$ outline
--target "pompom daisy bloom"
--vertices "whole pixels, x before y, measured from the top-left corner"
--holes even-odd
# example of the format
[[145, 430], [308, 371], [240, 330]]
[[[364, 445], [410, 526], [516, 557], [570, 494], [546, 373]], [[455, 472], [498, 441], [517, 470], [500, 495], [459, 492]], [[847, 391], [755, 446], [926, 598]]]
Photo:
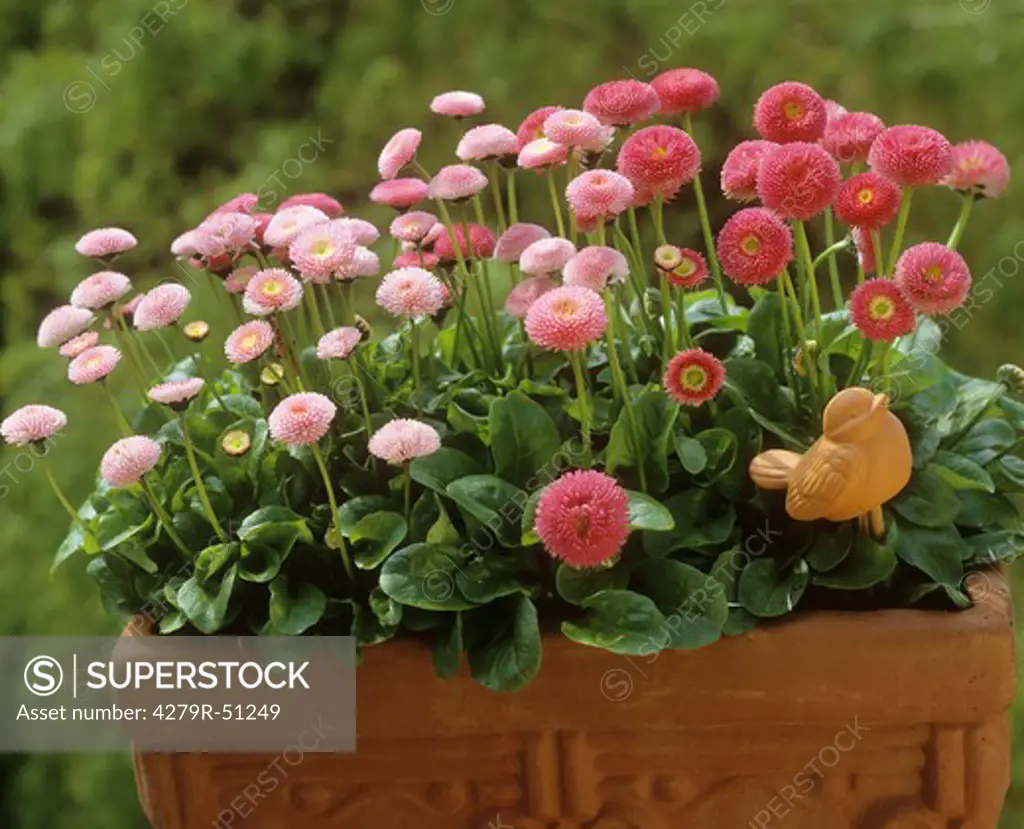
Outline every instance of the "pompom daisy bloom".
[[329, 221], [328, 215], [315, 207], [308, 205], [298, 205], [279, 209], [273, 216], [265, 228], [263, 235], [264, 244], [272, 248], [286, 249], [301, 232], [308, 228], [321, 223]]
[[754, 108], [754, 126], [761, 138], [779, 143], [798, 142], [816, 142], [823, 136], [827, 120], [827, 114], [824, 101], [818, 93], [808, 85], [797, 82], [785, 82], [769, 88], [761, 95]]
[[547, 138], [541, 138], [530, 142], [521, 149], [517, 158], [517, 165], [521, 168], [542, 171], [550, 167], [564, 165], [568, 160], [568, 148]]
[[926, 242], [911, 247], [902, 254], [897, 263], [893, 279], [918, 311], [925, 314], [948, 314], [962, 304], [972, 284], [971, 274], [966, 262], [960, 254], [939, 243]]
[[751, 140], [738, 143], [729, 154], [723, 164], [720, 180], [722, 192], [728, 199], [739, 202], [748, 202], [757, 199], [757, 178], [763, 158], [781, 145], [774, 142], [761, 140]]
[[737, 283], [746, 286], [767, 284], [778, 276], [793, 257], [793, 240], [791, 230], [782, 219], [771, 211], [764, 208], [746, 208], [736, 213], [725, 222], [717, 238], [716, 250], [724, 272]]
[[418, 129], [408, 128], [399, 131], [391, 137], [382, 150], [378, 159], [378, 169], [380, 176], [383, 180], [390, 180], [395, 178], [402, 169], [414, 159], [422, 139], [422, 134]]
[[119, 440], [108, 449], [101, 460], [100, 470], [101, 476], [112, 488], [126, 488], [136, 483], [156, 466], [161, 456], [161, 447], [157, 442], [146, 436], [131, 436]]
[[509, 315], [517, 319], [525, 319], [530, 308], [536, 300], [556, 287], [554, 282], [549, 276], [527, 277], [514, 286], [507, 295], [504, 308]]
[[303, 294], [302, 284], [286, 270], [278, 268], [257, 271], [246, 285], [243, 297], [243, 308], [247, 313], [257, 316], [265, 316], [294, 309], [301, 303]]
[[354, 255], [355, 245], [349, 241], [347, 234], [335, 227], [332, 222], [325, 222], [305, 229], [290, 243], [288, 250], [288, 257], [304, 281], [320, 284], [329, 284], [332, 274], [344, 268]]
[[73, 291], [70, 298], [71, 306], [93, 310], [98, 310], [107, 308], [127, 293], [131, 288], [131, 281], [126, 275], [113, 271], [101, 271], [83, 279]]
[[629, 497], [626, 491], [613, 477], [595, 470], [573, 470], [562, 476], [545, 489], [538, 501], [535, 518], [535, 528], [547, 552], [553, 557], [574, 568], [590, 568], [608, 564], [620, 553], [630, 534], [629, 517]]
[[246, 285], [251, 278], [259, 269], [254, 266], [248, 266], [244, 267], [236, 268], [225, 278], [224, 287], [228, 293], [237, 294], [243, 293]]
[[250, 214], [256, 209], [259, 199], [256, 193], [241, 193], [218, 206], [207, 217], [227, 213], [241, 213]]
[[61, 431], [67, 425], [67, 417], [61, 410], [46, 405], [30, 404], [16, 410], [0, 423], [0, 433], [5, 441], [15, 446], [20, 446], [46, 440]]
[[61, 356], [72, 359], [88, 349], [98, 344], [99, 340], [99, 334], [94, 331], [86, 331], [62, 344], [59, 349]]
[[668, 272], [669, 281], [675, 286], [687, 289], [692, 289], [702, 282], [708, 275], [708, 268], [704, 257], [695, 250], [683, 248], [679, 250], [680, 262]]
[[170, 247], [170, 251], [176, 256], [186, 258], [190, 258], [195, 256], [199, 253], [196, 247], [196, 230], [188, 230], [181, 234], [173, 240]]
[[371, 436], [368, 445], [370, 453], [382, 460], [395, 465], [407, 463], [416, 458], [431, 455], [441, 447], [440, 436], [434, 428], [427, 424], [409, 419], [395, 419], [384, 425]]
[[90, 310], [69, 305], [65, 305], [54, 309], [44, 317], [39, 327], [37, 335], [37, 344], [44, 348], [51, 348], [59, 346], [80, 334], [93, 323], [95, 317]]
[[904, 125], [889, 128], [880, 133], [870, 147], [868, 159], [871, 168], [905, 187], [918, 187], [938, 184], [951, 172], [953, 162], [952, 149], [947, 139], [938, 132], [927, 127], [912, 125]]
[[407, 251], [395, 257], [392, 263], [392, 269], [411, 267], [419, 267], [428, 270], [432, 270], [438, 266], [441, 260], [437, 255], [430, 251], [429, 250], [415, 250]]
[[478, 94], [466, 91], [457, 90], [443, 93], [434, 97], [430, 105], [431, 112], [441, 115], [456, 118], [470, 117], [482, 113], [485, 109], [484, 99]]
[[683, 406], [699, 406], [713, 399], [720, 391], [725, 381], [725, 367], [717, 357], [699, 348], [693, 348], [677, 353], [669, 362], [661, 382], [667, 393]]
[[516, 135], [510, 129], [498, 124], [488, 124], [474, 127], [467, 131], [460, 140], [457, 146], [456, 155], [463, 162], [496, 160], [514, 157], [518, 153]]
[[875, 114], [863, 112], [854, 112], [840, 115], [830, 120], [827, 125], [821, 141], [823, 148], [842, 164], [862, 163], [867, 161], [871, 145], [877, 137], [885, 128], [884, 122]]
[[526, 317], [525, 326], [529, 338], [540, 347], [552, 351], [582, 351], [604, 335], [608, 323], [604, 303], [600, 295], [588, 288], [575, 286], [563, 286], [543, 294], [530, 307]]
[[508, 263], [517, 263], [523, 251], [533, 243], [541, 239], [550, 238], [550, 233], [544, 228], [538, 225], [529, 223], [517, 223], [510, 226], [497, 241], [494, 251], [494, 259]]
[[624, 255], [616, 249], [604, 246], [590, 246], [584, 248], [574, 255], [563, 267], [563, 277], [565, 285], [586, 287], [599, 293], [612, 284], [618, 284], [625, 281], [629, 273], [628, 263]]
[[679, 188], [691, 181], [700, 168], [701, 154], [692, 138], [683, 130], [674, 127], [658, 125], [644, 128], [631, 135], [622, 145], [617, 160], [617, 170], [632, 181], [637, 191], [637, 203], [649, 203], [657, 194], [667, 201], [674, 197]]
[[195, 229], [193, 240], [197, 253], [210, 258], [237, 256], [254, 242], [258, 221], [248, 213], [232, 212], [213, 214]]
[[[454, 227], [455, 237], [463, 257], [467, 259], [478, 258], [488, 258], [494, 253], [496, 242], [495, 234], [488, 228], [475, 223], [469, 223], [469, 244], [467, 245], [464, 228], [461, 224]], [[443, 262], [456, 260], [455, 250], [449, 233], [445, 227], [443, 232], [436, 240], [433, 246], [433, 251]]]
[[369, 196], [371, 201], [400, 210], [404, 210], [428, 198], [429, 194], [429, 185], [421, 179], [415, 178], [398, 178], [381, 182], [372, 189]]
[[544, 136], [552, 141], [570, 148], [576, 148], [590, 152], [598, 152], [604, 149], [611, 141], [614, 135], [614, 128], [605, 125], [593, 114], [578, 110], [567, 109], [554, 111], [544, 122], [542, 128]]
[[943, 183], [955, 189], [987, 197], [994, 198], [1001, 196], [1009, 183], [1010, 175], [1010, 168], [1006, 158], [997, 148], [986, 142], [978, 140], [970, 140], [952, 146], [952, 170]]
[[694, 68], [678, 68], [662, 72], [651, 81], [651, 85], [657, 93], [661, 104], [660, 113], [667, 116], [694, 113], [711, 107], [719, 98], [719, 84], [710, 74]]
[[133, 324], [140, 331], [154, 330], [172, 325], [181, 317], [190, 302], [191, 296], [187, 288], [182, 285], [174, 283], [165, 283], [155, 287], [143, 295], [133, 314]]
[[69, 363], [67, 375], [71, 382], [77, 384], [85, 384], [95, 382], [106, 377], [115, 369], [121, 358], [121, 352], [115, 347], [104, 345], [99, 345], [84, 351]]
[[182, 331], [186, 338], [194, 342], [202, 342], [209, 335], [210, 327], [208, 323], [202, 320], [195, 320], [186, 324], [182, 327]]
[[874, 279], [863, 282], [855, 288], [850, 298], [850, 318], [856, 328], [868, 339], [889, 342], [913, 332], [916, 327], [916, 316], [914, 310], [906, 296], [892, 280], [884, 279]]
[[583, 109], [594, 115], [607, 125], [620, 126], [635, 124], [647, 120], [659, 111], [661, 104], [658, 94], [651, 85], [633, 79], [609, 81], [590, 90], [584, 100]]
[[366, 246], [374, 244], [380, 237], [380, 232], [374, 224], [362, 219], [351, 217], [330, 220], [329, 224], [333, 231], [341, 235], [345, 240], [357, 245]]
[[170, 407], [175, 410], [184, 410], [193, 399], [199, 395], [206, 382], [201, 378], [188, 378], [181, 380], [169, 381], [154, 386], [148, 390], [147, 395], [150, 400]]
[[530, 113], [521, 123], [517, 130], [517, 152], [521, 152], [526, 145], [545, 136], [544, 125], [550, 115], [562, 109], [560, 106], [544, 106]]
[[434, 214], [423, 211], [414, 211], [397, 216], [392, 222], [389, 228], [390, 235], [400, 241], [417, 244], [423, 241], [429, 231], [438, 221]]
[[556, 237], [554, 238], [542, 239], [528, 246], [521, 255], [519, 265], [523, 273], [531, 275], [541, 275], [560, 272], [565, 265], [576, 253], [576, 247], [568, 240]]
[[588, 224], [593, 221], [612, 220], [627, 209], [633, 201], [635, 194], [634, 186], [629, 179], [622, 175], [608, 170], [590, 170], [579, 175], [570, 182], [566, 190], [566, 200], [581, 223]]
[[334, 329], [326, 333], [319, 339], [317, 347], [317, 357], [322, 360], [335, 359], [345, 359], [349, 357], [362, 339], [362, 333], [357, 327], [347, 326]]
[[311, 206], [319, 210], [331, 218], [335, 218], [344, 214], [344, 209], [340, 202], [327, 194], [314, 192], [296, 194], [285, 199], [280, 205], [281, 209], [302, 205]]
[[430, 198], [448, 201], [459, 202], [468, 199], [477, 194], [488, 186], [488, 178], [478, 169], [470, 165], [460, 164], [442, 167], [431, 180], [428, 186], [428, 194]]
[[832, 99], [824, 99], [826, 111], [826, 126], [834, 120], [848, 113], [848, 110], [840, 103]]
[[838, 219], [845, 224], [870, 230], [881, 228], [894, 220], [899, 210], [901, 192], [899, 186], [887, 178], [875, 172], [867, 172], [855, 176], [844, 182], [835, 200], [835, 212]]
[[227, 358], [232, 364], [243, 364], [260, 358], [273, 344], [275, 336], [273, 327], [267, 322], [263, 320], [255, 320], [241, 325], [228, 336], [225, 342], [224, 351]]
[[818, 144], [798, 142], [792, 142], [781, 146], [765, 156], [760, 165], [758, 176], [758, 194], [765, 207], [773, 210], [784, 218], [804, 221], [816, 216], [830, 206], [841, 185], [841, 173], [837, 162]]
[[112, 227], [93, 230], [83, 235], [75, 245], [75, 250], [81, 255], [92, 258], [106, 260], [132, 249], [137, 246], [138, 242], [134, 235], [121, 228]]
[[376, 302], [394, 316], [410, 319], [437, 314], [448, 302], [448, 293], [441, 281], [427, 270], [414, 267], [396, 270], [385, 275], [376, 293]]
[[336, 414], [336, 406], [329, 398], [321, 394], [312, 392], [305, 392], [288, 396], [275, 407], [268, 417], [268, 424], [271, 435], [277, 441], [286, 445], [307, 445], [314, 444], [326, 435]]

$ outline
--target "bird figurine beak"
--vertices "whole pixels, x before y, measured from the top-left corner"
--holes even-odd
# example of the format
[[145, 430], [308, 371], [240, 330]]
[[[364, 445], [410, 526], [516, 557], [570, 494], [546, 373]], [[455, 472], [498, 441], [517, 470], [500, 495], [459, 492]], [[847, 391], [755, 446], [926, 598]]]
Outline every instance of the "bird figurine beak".
[[884, 393], [878, 393], [874, 397], [872, 406], [873, 410], [882, 409], [888, 409], [889, 401], [888, 395]]

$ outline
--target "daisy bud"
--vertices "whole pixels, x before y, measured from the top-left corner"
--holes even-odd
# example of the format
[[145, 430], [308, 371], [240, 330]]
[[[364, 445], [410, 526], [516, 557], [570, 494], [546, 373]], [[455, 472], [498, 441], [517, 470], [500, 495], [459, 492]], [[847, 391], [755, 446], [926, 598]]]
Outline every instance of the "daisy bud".
[[[805, 357], [805, 348], [803, 344], [796, 348], [792, 360], [793, 369], [799, 376], [803, 377], [807, 376], [807, 369]], [[806, 353], [812, 360], [815, 359], [820, 350], [819, 344], [814, 340], [808, 340], [806, 344]]]
[[221, 441], [221, 447], [226, 454], [230, 456], [236, 457], [245, 456], [251, 447], [251, 437], [245, 430], [232, 430], [224, 435]]
[[484, 99], [478, 94], [460, 90], [443, 93], [434, 97], [430, 105], [431, 112], [448, 117], [458, 118], [469, 117], [482, 113], [485, 108]]
[[283, 366], [279, 363], [271, 363], [262, 369], [260, 376], [261, 383], [269, 387], [275, 386], [282, 382], [285, 376], [285, 372]]
[[210, 329], [209, 325], [205, 321], [199, 320], [187, 323], [182, 329], [186, 338], [194, 342], [202, 342], [208, 336]]
[[653, 256], [655, 264], [659, 269], [667, 272], [672, 270], [682, 264], [683, 259], [682, 254], [682, 249], [672, 244], [663, 244], [656, 248]]
[[378, 159], [378, 169], [380, 176], [383, 180], [390, 180], [395, 178], [400, 171], [414, 159], [422, 139], [422, 134], [418, 129], [408, 128], [395, 133], [382, 150]]
[[1014, 364], [1004, 364], [997, 369], [996, 377], [997, 381], [1003, 385], [1012, 393], [1018, 395], [1024, 394], [1024, 369]]

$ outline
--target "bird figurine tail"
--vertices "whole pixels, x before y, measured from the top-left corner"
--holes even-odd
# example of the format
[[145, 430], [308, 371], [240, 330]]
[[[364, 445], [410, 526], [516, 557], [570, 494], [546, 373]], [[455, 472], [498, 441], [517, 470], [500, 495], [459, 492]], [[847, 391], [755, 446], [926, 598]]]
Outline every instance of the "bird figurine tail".
[[803, 456], [798, 453], [779, 449], [765, 451], [757, 456], [750, 462], [749, 473], [751, 478], [757, 486], [767, 490], [784, 490], [788, 487], [791, 475]]

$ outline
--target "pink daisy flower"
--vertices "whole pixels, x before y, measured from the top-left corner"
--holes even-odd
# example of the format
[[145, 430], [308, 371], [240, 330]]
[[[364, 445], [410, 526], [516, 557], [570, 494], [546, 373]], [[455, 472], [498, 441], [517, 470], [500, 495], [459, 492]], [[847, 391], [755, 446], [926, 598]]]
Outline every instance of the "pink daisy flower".
[[546, 551], [553, 557], [576, 569], [599, 567], [609, 563], [620, 553], [630, 535], [629, 516], [629, 496], [613, 477], [595, 470], [573, 470], [562, 476], [545, 489], [537, 503], [535, 519], [535, 528]]
[[268, 418], [269, 429], [273, 438], [277, 441], [286, 445], [307, 445], [314, 444], [326, 435], [336, 414], [336, 406], [330, 399], [320, 393], [306, 392], [291, 395], [285, 398], [273, 409]]
[[357, 218], [347, 217], [333, 220], [327, 223], [334, 231], [342, 235], [347, 241], [360, 246], [366, 246], [374, 244], [380, 237], [380, 233], [376, 226], [370, 222]]
[[871, 146], [868, 158], [871, 168], [891, 179], [898, 184], [905, 187], [925, 186], [938, 184], [951, 172], [953, 161], [952, 149], [947, 139], [935, 130], [923, 126], [906, 125], [889, 128], [881, 132]]
[[412, 267], [417, 267], [429, 270], [433, 270], [439, 265], [441, 260], [437, 255], [430, 251], [424, 250], [407, 251], [395, 257], [392, 263], [392, 269]]
[[971, 274], [966, 262], [960, 254], [939, 243], [927, 242], [910, 247], [902, 254], [897, 263], [893, 280], [899, 287], [918, 311], [925, 314], [948, 314], [962, 304], [972, 284]]
[[711, 75], [695, 68], [678, 68], [663, 72], [652, 80], [651, 85], [657, 93], [660, 101], [660, 113], [667, 116], [693, 113], [709, 108], [718, 100], [720, 92], [718, 83]]
[[870, 233], [866, 229], [854, 227], [852, 230], [852, 236], [857, 250], [858, 262], [865, 274], [870, 274], [875, 272], [876, 268], [876, 260], [874, 248]]
[[278, 268], [257, 271], [246, 285], [243, 297], [243, 308], [247, 313], [257, 316], [265, 316], [294, 309], [301, 303], [303, 294], [302, 284], [286, 270]]
[[133, 324], [140, 332], [167, 327], [175, 323], [185, 311], [191, 299], [188, 289], [178, 283], [165, 283], [155, 287], [143, 295], [133, 313]]
[[290, 207], [283, 207], [274, 214], [264, 230], [263, 239], [265, 245], [274, 248], [286, 249], [299, 234], [308, 228], [329, 221], [328, 215], [317, 208], [309, 205], [298, 205]]
[[605, 124], [617, 126], [631, 125], [647, 120], [659, 111], [661, 104], [658, 94], [651, 85], [633, 79], [609, 81], [590, 90], [584, 100], [583, 109], [599, 118]]
[[228, 293], [237, 294], [243, 293], [246, 285], [251, 278], [259, 269], [254, 266], [243, 267], [235, 268], [226, 278], [224, 282], [224, 288]]
[[304, 205], [316, 208], [331, 218], [335, 218], [344, 214], [344, 209], [340, 202], [326, 194], [313, 192], [296, 194], [287, 198], [280, 204], [280, 209]]
[[137, 239], [129, 231], [116, 227], [110, 227], [93, 230], [83, 235], [75, 245], [75, 250], [81, 255], [98, 259], [108, 259], [132, 249], [138, 245]]
[[576, 148], [590, 152], [600, 152], [613, 140], [614, 128], [605, 125], [593, 114], [578, 110], [566, 109], [556, 110], [542, 124], [543, 136], [558, 144], [571, 148]]
[[456, 154], [459, 159], [465, 162], [494, 160], [514, 157], [518, 153], [516, 135], [506, 127], [498, 124], [490, 124], [473, 127], [466, 132], [457, 145]]
[[100, 468], [101, 476], [112, 488], [126, 488], [136, 483], [156, 466], [161, 456], [161, 447], [156, 441], [144, 436], [131, 436], [119, 440], [108, 449], [102, 458]]
[[62, 411], [46, 405], [30, 404], [14, 411], [0, 423], [0, 433], [5, 441], [15, 446], [20, 446], [45, 440], [60, 432], [67, 425], [67, 417]]
[[913, 332], [916, 327], [916, 316], [913, 308], [905, 295], [893, 281], [885, 279], [874, 279], [863, 282], [855, 288], [850, 297], [850, 318], [856, 328], [868, 339], [889, 342]]
[[184, 232], [175, 238], [170, 247], [171, 252], [176, 256], [187, 258], [195, 257], [198, 253], [196, 246], [196, 231], [193, 229]]
[[258, 221], [249, 214], [237, 212], [214, 213], [196, 228], [193, 241], [198, 254], [212, 258], [224, 256], [234, 258], [254, 242]]
[[437, 239], [447, 231], [445, 227], [441, 221], [432, 226], [423, 239], [420, 246], [426, 247], [433, 246]]
[[833, 201], [841, 185], [842, 179], [838, 163], [818, 144], [798, 142], [792, 142], [781, 146], [763, 158], [758, 175], [758, 194], [765, 207], [773, 210], [785, 219], [807, 220], [824, 211]]
[[431, 180], [428, 186], [428, 194], [430, 198], [456, 202], [468, 199], [480, 192], [488, 186], [488, 179], [480, 170], [470, 165], [460, 164], [442, 167]]
[[657, 194], [667, 201], [674, 197], [679, 188], [691, 181], [701, 166], [701, 154], [692, 138], [683, 130], [673, 127], [659, 125], [645, 128], [634, 133], [622, 145], [617, 160], [617, 170], [632, 181], [637, 191], [637, 203], [649, 203]]
[[346, 359], [352, 354], [362, 338], [362, 332], [356, 327], [347, 326], [338, 328], [328, 332], [319, 339], [317, 347], [317, 357], [322, 360], [335, 359]]
[[303, 280], [319, 284], [329, 284], [332, 275], [350, 263], [354, 255], [355, 245], [350, 242], [347, 234], [333, 226], [333, 222], [326, 222], [305, 229], [293, 240], [288, 249], [288, 256], [294, 266], [299, 272]]
[[512, 287], [506, 298], [504, 309], [509, 315], [517, 319], [525, 319], [530, 308], [536, 300], [556, 287], [554, 281], [548, 276], [528, 277]]
[[696, 288], [708, 275], [708, 269], [705, 259], [702, 254], [694, 250], [683, 248], [679, 250], [680, 259], [679, 263], [669, 270], [668, 275], [669, 281], [675, 286], [687, 289]]
[[61, 356], [72, 359], [88, 349], [98, 344], [99, 340], [99, 334], [94, 331], [87, 331], [62, 344], [59, 349]]
[[[475, 223], [469, 223], [469, 244], [467, 247], [463, 225], [454, 226], [455, 237], [463, 257], [467, 259], [478, 258], [488, 258], [494, 253], [496, 242], [495, 234], [488, 228]], [[433, 252], [439, 257], [442, 262], [456, 260], [455, 250], [449, 233], [442, 224], [443, 232], [436, 240], [433, 246]]]
[[429, 194], [429, 185], [423, 180], [416, 178], [398, 178], [381, 182], [372, 189], [369, 198], [376, 203], [386, 205], [399, 210], [404, 210], [428, 198]]
[[169, 381], [151, 387], [147, 393], [148, 398], [153, 401], [170, 407], [176, 410], [181, 410], [187, 407], [188, 403], [200, 394], [205, 384], [203, 378], [189, 378], [181, 380]]
[[523, 251], [533, 243], [541, 239], [550, 238], [550, 233], [544, 228], [538, 225], [529, 223], [517, 223], [510, 226], [497, 241], [494, 251], [494, 258], [499, 261], [509, 263], [517, 263]]
[[563, 277], [565, 285], [586, 287], [600, 294], [609, 284], [619, 284], [625, 281], [629, 273], [628, 262], [623, 254], [613, 248], [602, 246], [590, 246], [584, 248], [570, 258], [563, 268]]
[[402, 169], [414, 159], [422, 139], [422, 134], [418, 129], [408, 128], [399, 131], [393, 135], [385, 145], [378, 158], [378, 169], [380, 176], [383, 180], [390, 180], [395, 178]]
[[824, 102], [826, 110], [826, 126], [834, 120], [848, 113], [848, 111], [842, 104], [832, 99], [824, 99]]
[[821, 141], [823, 148], [842, 164], [862, 163], [867, 161], [871, 145], [877, 137], [885, 128], [884, 122], [875, 114], [863, 112], [854, 112], [840, 115], [830, 120], [827, 125]]
[[591, 221], [612, 220], [630, 206], [635, 196], [635, 190], [630, 180], [624, 176], [608, 170], [591, 170], [582, 173], [571, 181], [566, 190], [566, 199], [573, 211], [584, 224]]
[[432, 454], [441, 448], [440, 436], [436, 430], [427, 424], [409, 419], [395, 419], [384, 425], [371, 436], [368, 445], [369, 452], [374, 456], [391, 464], [400, 465], [420, 457], [424, 457]]
[[552, 351], [581, 351], [603, 336], [608, 323], [603, 300], [599, 294], [587, 288], [575, 286], [563, 286], [543, 294], [530, 306], [525, 323], [527, 334], [533, 342], [542, 348]]
[[380, 272], [380, 260], [376, 253], [363, 246], [355, 246], [350, 268], [344, 268], [335, 275], [341, 281], [346, 281], [357, 278], [376, 277]]
[[430, 272], [417, 267], [411, 267], [393, 271], [385, 275], [376, 293], [376, 302], [394, 316], [410, 319], [437, 314], [448, 302], [448, 293], [443, 284]]
[[552, 114], [562, 109], [564, 107], [551, 105], [542, 107], [533, 111], [522, 121], [517, 130], [517, 152], [521, 152], [524, 147], [531, 142], [545, 137], [543, 126], [548, 117]]
[[430, 109], [436, 114], [456, 118], [470, 117], [482, 113], [485, 109], [485, 101], [479, 94], [459, 90], [446, 92], [435, 96], [431, 102]]
[[253, 218], [256, 222], [256, 226], [254, 238], [255, 244], [262, 247], [266, 247], [264, 238], [266, 229], [274, 217], [274, 213], [264, 212], [252, 213]]
[[736, 145], [726, 158], [721, 171], [721, 189], [726, 198], [739, 202], [748, 202], [757, 199], [757, 179], [762, 161], [765, 157], [779, 147], [778, 143], [762, 140], [743, 141]]
[[104, 345], [99, 345], [82, 352], [69, 363], [67, 375], [71, 382], [77, 384], [85, 384], [95, 382], [106, 377], [115, 369], [121, 358], [121, 352], [115, 347]]
[[66, 305], [53, 309], [42, 321], [37, 332], [37, 343], [40, 347], [47, 348], [57, 347], [80, 334], [95, 320], [93, 313], [87, 309]]
[[901, 194], [899, 186], [879, 173], [867, 172], [852, 177], [844, 182], [835, 200], [835, 212], [838, 219], [845, 224], [870, 230], [881, 228], [895, 219], [899, 209]]
[[827, 120], [827, 113], [824, 101], [818, 93], [808, 85], [796, 82], [785, 82], [769, 88], [761, 95], [754, 108], [754, 127], [762, 138], [782, 144], [790, 142], [816, 142], [823, 136]]
[[105, 309], [126, 294], [131, 288], [131, 281], [126, 275], [113, 271], [101, 271], [90, 276], [81, 281], [72, 292], [70, 302], [72, 306], [94, 310]]
[[116, 311], [127, 318], [133, 317], [135, 312], [145, 295], [146, 294], [138, 294], [122, 305], [117, 307]]
[[1001, 196], [1009, 183], [1010, 175], [1010, 168], [1006, 158], [997, 148], [986, 142], [978, 140], [970, 140], [952, 146], [952, 170], [942, 182], [955, 189], [987, 197], [994, 198]]
[[517, 164], [520, 168], [541, 171], [554, 166], [560, 166], [566, 163], [568, 158], [568, 148], [563, 145], [554, 142], [546, 138], [541, 138], [530, 142], [521, 149], [517, 158]]
[[692, 406], [700, 406], [716, 397], [724, 384], [725, 376], [725, 367], [717, 357], [699, 348], [692, 348], [678, 353], [669, 361], [662, 380], [663, 389], [681, 405]]
[[655, 264], [660, 270], [667, 272], [682, 264], [684, 250], [673, 244], [662, 244], [657, 247], [654, 252], [653, 257]]
[[230, 199], [219, 206], [212, 211], [207, 218], [220, 214], [229, 213], [240, 213], [251, 214], [256, 208], [259, 200], [257, 194], [253, 193], [242, 193]]
[[717, 238], [716, 250], [724, 272], [737, 283], [746, 286], [767, 284], [777, 277], [793, 257], [793, 240], [791, 230], [782, 219], [770, 210], [763, 208], [746, 208], [736, 213], [726, 221]]
[[568, 240], [558, 237], [538, 240], [530, 245], [523, 251], [519, 261], [519, 266], [523, 273], [531, 275], [541, 275], [560, 272], [565, 265], [576, 253], [576, 247]]
[[271, 346], [274, 342], [275, 336], [273, 327], [267, 322], [263, 320], [256, 320], [242, 324], [238, 327], [227, 337], [224, 347], [224, 351], [229, 362], [236, 365], [251, 362], [262, 356]]
[[413, 211], [398, 216], [392, 222], [389, 229], [390, 234], [401, 241], [417, 244], [423, 241], [429, 231], [438, 221], [435, 215], [424, 211]]

